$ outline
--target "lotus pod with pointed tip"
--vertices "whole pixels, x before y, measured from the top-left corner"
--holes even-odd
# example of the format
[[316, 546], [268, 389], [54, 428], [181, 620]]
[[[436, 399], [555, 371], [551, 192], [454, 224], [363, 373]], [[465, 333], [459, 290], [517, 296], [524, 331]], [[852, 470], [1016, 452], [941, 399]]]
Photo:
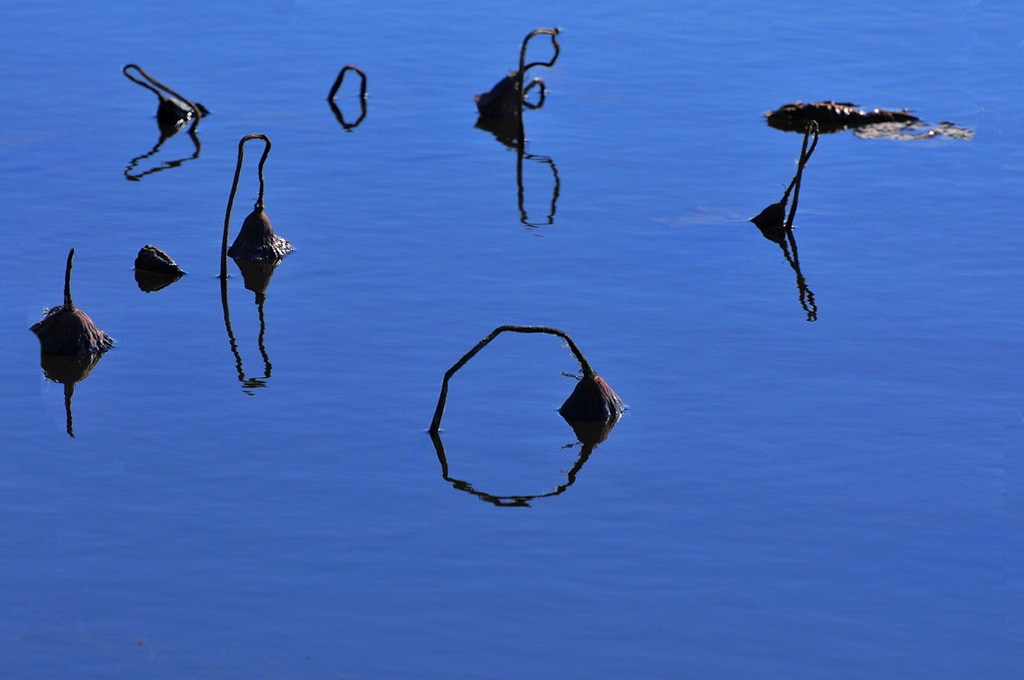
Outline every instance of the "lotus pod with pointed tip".
[[85, 312], [76, 308], [71, 293], [71, 276], [75, 251], [73, 247], [69, 252], [66, 264], [64, 294], [64, 304], [44, 310], [44, 318], [29, 328], [39, 338], [42, 354], [72, 356], [102, 353], [114, 345], [114, 341], [109, 335], [97, 328]]
[[785, 202], [781, 202], [771, 204], [755, 217], [750, 220], [761, 232], [765, 238], [777, 243], [781, 243], [785, 236], [786, 205]]
[[579, 381], [572, 393], [559, 409], [559, 413], [568, 421], [607, 421], [616, 419], [624, 412], [625, 408], [621, 400], [608, 384], [599, 375], [585, 375]]
[[244, 220], [240, 231], [227, 253], [232, 258], [238, 260], [280, 260], [293, 249], [291, 244], [285, 239], [275, 234], [268, 218], [261, 209], [255, 208]]

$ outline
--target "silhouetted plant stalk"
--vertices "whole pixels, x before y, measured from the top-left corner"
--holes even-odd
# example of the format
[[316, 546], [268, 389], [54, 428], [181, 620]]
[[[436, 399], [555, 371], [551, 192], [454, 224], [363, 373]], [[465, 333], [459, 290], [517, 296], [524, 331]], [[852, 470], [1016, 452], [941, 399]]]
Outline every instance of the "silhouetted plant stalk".
[[[791, 231], [796, 212], [803, 170], [806, 166], [817, 145], [819, 138], [819, 127], [817, 121], [811, 120], [808, 124], [803, 139], [797, 171], [785, 193], [781, 203], [785, 203], [791, 191], [793, 192], [793, 200], [786, 223], [786, 229]], [[809, 140], [813, 134], [813, 140], [808, 147]]]
[[340, 71], [329, 92], [327, 100], [332, 102], [341, 86], [347, 72], [353, 71], [359, 75], [361, 79], [359, 98], [364, 100], [367, 96], [367, 78], [365, 72], [357, 66], [351, 65], [346, 65]]
[[[366, 99], [367, 101], [367, 78], [365, 72], [357, 66], [351, 65], [346, 65], [340, 71], [329, 92], [327, 100], [337, 120], [346, 131], [351, 131], [361, 123], [366, 116], [367, 110]], [[351, 71], [357, 73], [360, 77], [359, 102], [360, 100], [360, 114], [354, 123], [350, 123], [346, 122], [341, 111], [335, 103], [334, 99], [342, 84], [346, 74]]]
[[31, 326], [30, 330], [36, 334], [40, 342], [42, 353], [47, 354], [67, 356], [87, 355], [105, 352], [114, 345], [113, 338], [98, 328], [83, 310], [76, 308], [71, 295], [71, 278], [75, 249], [71, 248], [66, 263], [63, 304], [45, 310], [43, 319]]
[[[503, 325], [496, 328], [479, 342], [447, 371], [444, 376], [438, 401], [429, 431], [434, 434], [438, 433], [446, 402], [449, 381], [454, 374], [488, 344], [503, 332], [536, 333], [555, 335], [564, 341], [579, 363], [582, 375], [576, 389], [563, 406], [561, 411], [566, 419], [573, 420], [576, 413], [580, 412], [577, 401], [581, 399], [591, 401], [598, 399], [605, 401], [595, 409], [585, 408], [589, 413], [578, 419], [592, 420], [617, 418], [622, 413], [623, 407], [621, 402], [611, 389], [593, 370], [588, 362], [569, 335], [560, 329], [550, 327], [536, 326]], [[566, 408], [573, 402], [573, 412], [567, 415]], [[604, 415], [593, 415], [603, 411]]]
[[[234, 178], [231, 182], [231, 189], [227, 199], [227, 208], [224, 212], [224, 229], [220, 244], [220, 279], [227, 279], [227, 256], [238, 260], [262, 260], [268, 262], [278, 262], [292, 250], [292, 244], [278, 236], [274, 235], [273, 228], [263, 210], [263, 167], [270, 152], [270, 139], [264, 134], [256, 132], [246, 135], [239, 140], [239, 157], [234, 169]], [[259, 162], [259, 194], [252, 212], [242, 221], [242, 228], [229, 250], [227, 246], [227, 238], [231, 220], [231, 208], [234, 204], [234, 196], [238, 191], [245, 151], [246, 142], [252, 139], [261, 139], [264, 143], [263, 154]]]
[[[526, 72], [531, 68], [537, 66], [552, 67], [560, 54], [560, 47], [556, 36], [561, 32], [561, 28], [540, 28], [530, 32], [522, 41], [518, 70], [499, 81], [489, 92], [475, 96], [479, 111], [484, 116], [495, 118], [514, 118], [518, 123], [518, 136], [520, 145], [523, 141], [522, 114], [526, 93], [536, 85], [542, 89], [540, 101], [537, 105], [526, 105], [530, 108], [537, 108], [543, 103], [545, 90], [543, 80], [536, 77], [529, 85], [524, 87]], [[550, 35], [555, 52], [549, 61], [539, 61], [526, 63], [526, 56], [529, 40], [538, 35]]]
[[[159, 100], [157, 115], [158, 123], [162, 132], [169, 129], [178, 129], [190, 116], [193, 120], [190, 131], [194, 133], [202, 116], [206, 111], [202, 105], [187, 99], [166, 85], [149, 75], [146, 71], [136, 64], [129, 64], [123, 67], [122, 71], [126, 77], [157, 95]], [[130, 68], [136, 70], [147, 82], [137, 79], [129, 73]], [[164, 91], [176, 99], [170, 99], [164, 96]], [[184, 105], [187, 110], [181, 108], [179, 104]]]

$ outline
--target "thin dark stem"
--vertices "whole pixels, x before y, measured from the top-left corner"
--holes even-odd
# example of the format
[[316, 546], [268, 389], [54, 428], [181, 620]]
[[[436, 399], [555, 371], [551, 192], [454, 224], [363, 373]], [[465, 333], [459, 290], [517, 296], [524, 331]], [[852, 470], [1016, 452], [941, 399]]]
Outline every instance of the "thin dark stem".
[[[516, 91], [520, 99], [516, 108], [516, 113], [519, 124], [519, 144], [523, 145], [525, 138], [522, 122], [523, 99], [525, 95], [524, 83], [525, 73], [528, 69], [537, 66], [553, 67], [560, 53], [560, 46], [557, 40], [557, 36], [562, 30], [557, 28], [542, 28], [531, 31], [522, 41], [518, 72], [516, 74]], [[526, 64], [525, 60], [529, 41], [536, 35], [550, 35], [553, 47], [554, 53], [550, 61], [546, 62], [539, 61]], [[543, 94], [543, 85], [541, 85]]]
[[[134, 82], [148, 89], [156, 94], [161, 102], [167, 99], [160, 91], [160, 89], [179, 100], [190, 108], [193, 114], [193, 122], [189, 130], [194, 133], [202, 116], [200, 111], [197, 105], [156, 79], [151, 76], [139, 66], [135, 64], [127, 64], [122, 70], [125, 76]], [[129, 69], [136, 69], [149, 83], [138, 80], [129, 73]]]
[[220, 279], [227, 279], [227, 254], [230, 219], [234, 198], [236, 194], [238, 182], [242, 168], [245, 143], [252, 139], [262, 139], [265, 143], [265, 148], [258, 167], [259, 181], [259, 194], [254, 209], [261, 211], [263, 210], [264, 183], [263, 168], [271, 148], [271, 141], [267, 136], [261, 133], [251, 133], [242, 137], [239, 143], [235, 173], [228, 200], [222, 237], [221, 262]]
[[[817, 145], [819, 137], [819, 129], [817, 121], [812, 120], [809, 124], [804, 136], [797, 172], [790, 186], [787, 190], [787, 196], [791, 188], [793, 191], [793, 200], [786, 223], [786, 230], [791, 229], [796, 212], [803, 170]], [[813, 141], [808, 148], [808, 140], [813, 133]]]
[[64, 307], [65, 311], [74, 311], [75, 309], [71, 293], [71, 276], [75, 251], [73, 247], [69, 253], [66, 263], [65, 281], [64, 288]]
[[354, 71], [360, 75], [361, 79], [360, 92], [359, 97], [364, 100], [367, 95], [367, 79], [366, 75], [360, 68], [353, 65], [346, 65], [339, 73], [328, 95], [327, 100], [332, 101], [340, 88], [342, 84], [346, 72], [350, 71]]
[[[149, 83], [153, 83], [170, 92], [170, 90], [154, 79], [140, 67], [135, 64], [126, 64], [122, 70], [124, 75], [130, 80], [142, 86], [157, 95], [161, 102], [167, 99], [157, 88]], [[134, 77], [129, 73], [129, 69], [136, 69], [148, 82], [144, 82]]]
[[596, 375], [584, 356], [570, 337], [562, 330], [550, 327], [536, 326], [503, 325], [496, 328], [479, 342], [446, 372], [443, 378], [440, 395], [431, 424], [429, 431], [433, 433], [438, 433], [446, 401], [449, 380], [454, 374], [488, 344], [500, 334], [507, 331], [522, 333], [542, 333], [554, 335], [564, 340], [579, 363], [585, 378], [592, 378]]
[[[560, 46], [557, 40], [557, 35], [561, 32], [561, 28], [555, 28], [544, 28], [536, 29], [527, 35], [524, 39], [521, 48], [521, 52], [519, 64], [519, 80], [521, 86], [525, 71], [535, 66], [553, 67], [560, 53]], [[525, 63], [528, 42], [536, 35], [550, 35], [555, 53], [549, 62], [533, 62], [529, 64]]]

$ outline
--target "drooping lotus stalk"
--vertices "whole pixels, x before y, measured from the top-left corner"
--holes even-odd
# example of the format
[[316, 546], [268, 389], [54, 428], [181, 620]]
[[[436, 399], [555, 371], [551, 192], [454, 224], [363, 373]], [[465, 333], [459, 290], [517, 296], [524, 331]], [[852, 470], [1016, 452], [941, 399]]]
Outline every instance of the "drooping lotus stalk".
[[[262, 260], [278, 262], [293, 249], [291, 244], [285, 239], [275, 234], [269, 220], [264, 212], [264, 179], [263, 168], [271, 148], [271, 141], [265, 134], [253, 133], [242, 137], [239, 143], [236, 168], [226, 210], [222, 241], [220, 278], [227, 279], [227, 256], [239, 260]], [[259, 139], [265, 141], [265, 148], [258, 165], [259, 187], [258, 197], [253, 210], [244, 220], [240, 231], [229, 250], [227, 245], [232, 207], [242, 167], [245, 143], [253, 139]]]
[[[121, 69], [126, 77], [157, 95], [159, 100], [157, 115], [158, 126], [164, 136], [171, 136], [181, 128], [187, 121], [192, 120], [190, 132], [194, 133], [198, 125], [200, 118], [209, 112], [202, 105], [187, 99], [151, 76], [139, 66], [135, 64], [128, 64]], [[132, 69], [136, 70], [146, 81], [139, 80], [128, 72]], [[171, 98], [164, 96], [164, 92], [169, 93]]]
[[568, 421], [606, 421], [618, 418], [626, 410], [621, 400], [604, 380], [597, 375], [569, 335], [560, 329], [538, 326], [503, 325], [496, 328], [479, 342], [447, 371], [444, 376], [438, 401], [429, 431], [434, 434], [438, 433], [446, 402], [449, 381], [454, 374], [497, 336], [506, 331], [522, 333], [542, 333], [554, 335], [564, 340], [580, 365], [582, 376], [575, 389], [559, 410], [560, 414]]
[[[500, 81], [489, 91], [475, 96], [479, 113], [484, 116], [499, 118], [521, 118], [524, 99], [527, 90], [536, 84], [540, 86], [543, 100], [544, 85], [542, 80], [537, 78], [528, 86], [524, 88], [525, 72], [531, 68], [537, 66], [553, 67], [561, 51], [556, 36], [561, 32], [561, 28], [539, 28], [529, 33], [522, 42], [518, 70], [511, 73]], [[541, 61], [525, 63], [528, 43], [535, 35], [550, 35], [554, 51], [551, 60], [546, 62]]]

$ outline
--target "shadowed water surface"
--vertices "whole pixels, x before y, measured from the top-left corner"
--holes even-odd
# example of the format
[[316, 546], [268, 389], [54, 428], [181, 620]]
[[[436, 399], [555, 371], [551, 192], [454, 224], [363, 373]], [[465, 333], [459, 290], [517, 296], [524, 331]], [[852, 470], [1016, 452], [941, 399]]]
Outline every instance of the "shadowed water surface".
[[[470, 4], [272, 2], [225, 8], [204, 2], [162, 7], [116, 1], [98, 9], [48, 2], [6, 6], [0, 171], [8, 239], [0, 275], [3, 402], [0, 418], [0, 672], [10, 678], [548, 678], [787, 677], [1011, 678], [1021, 666], [1022, 364], [1020, 189], [1024, 175], [1022, 5], [937, 2], [847, 8], [805, 3], [519, 3], [515, 8]], [[851, 132], [823, 135], [804, 173], [793, 235], [817, 313], [810, 321], [791, 261], [748, 220], [783, 194], [800, 157], [801, 135], [769, 128], [762, 114], [789, 102], [833, 100], [899, 110], [974, 130], [974, 139], [860, 139]], [[294, 246], [259, 297], [230, 262], [225, 309], [218, 277], [221, 228], [240, 137], [258, 131], [274, 141], [265, 169], [267, 215]], [[554, 338], [500, 337], [453, 378], [441, 436], [445, 464], [427, 431], [443, 372], [491, 329], [506, 323], [564, 328], [629, 408], [605, 439], [587, 451], [556, 410], [573, 387], [574, 357]], [[75, 247], [74, 299], [118, 344], [74, 386], [72, 439], [63, 382], [48, 381], [30, 325], [59, 300], [65, 256]], [[474, 98], [514, 68], [523, 36], [542, 25], [563, 28], [542, 109], [525, 111], [523, 155], [477, 124]], [[209, 110], [192, 139], [185, 130], [157, 144], [156, 98], [120, 74], [134, 62]], [[355, 128], [342, 125], [325, 96], [345, 64], [367, 73], [366, 114]], [[138, 289], [131, 266], [143, 244], [161, 247], [189, 274], [151, 294]], [[231, 238], [256, 195], [254, 158], [246, 158]], [[363, 115], [357, 84], [346, 82], [333, 101], [348, 123]], [[532, 499], [503, 508], [475, 492]]]

